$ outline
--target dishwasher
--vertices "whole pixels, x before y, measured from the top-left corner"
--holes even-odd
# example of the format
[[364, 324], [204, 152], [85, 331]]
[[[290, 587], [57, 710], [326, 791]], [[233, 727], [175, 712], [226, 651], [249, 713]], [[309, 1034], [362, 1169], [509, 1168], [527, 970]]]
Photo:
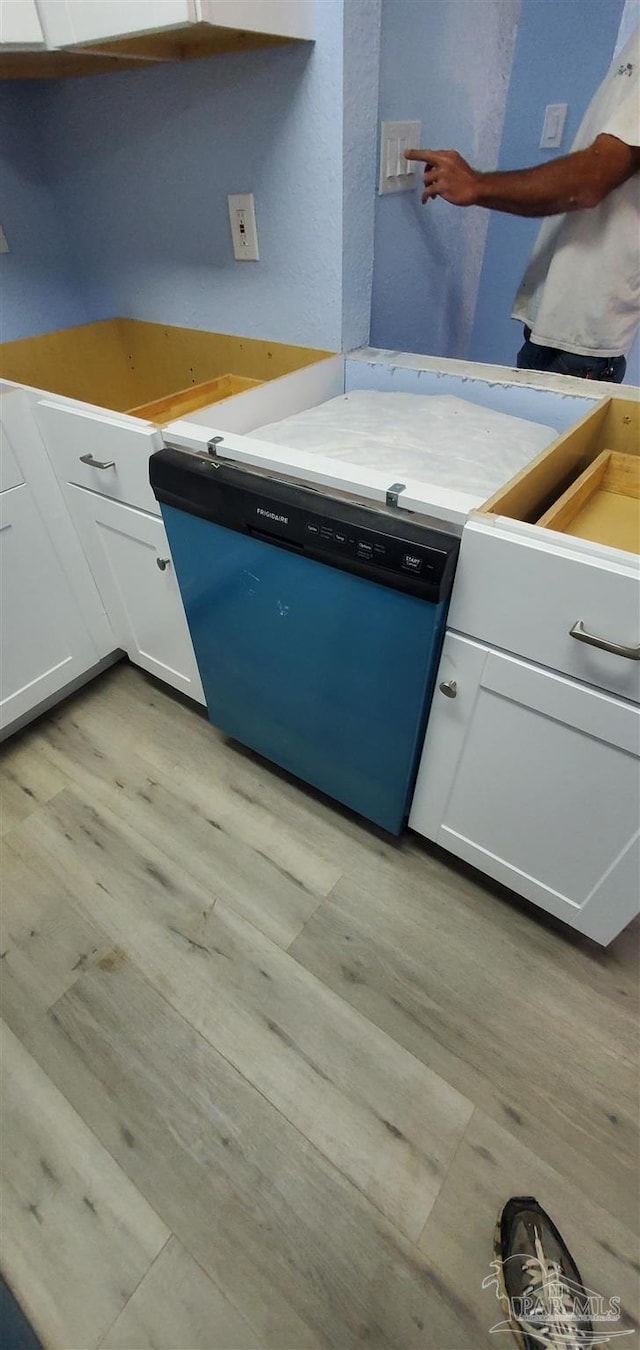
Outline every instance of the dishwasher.
[[386, 505], [371, 507], [355, 500], [203, 454], [165, 448], [150, 458], [150, 481], [161, 509], [204, 690], [209, 719], [223, 733], [391, 833], [398, 834], [406, 824], [436, 674], [460, 540], [453, 528], [394, 508], [392, 491]]

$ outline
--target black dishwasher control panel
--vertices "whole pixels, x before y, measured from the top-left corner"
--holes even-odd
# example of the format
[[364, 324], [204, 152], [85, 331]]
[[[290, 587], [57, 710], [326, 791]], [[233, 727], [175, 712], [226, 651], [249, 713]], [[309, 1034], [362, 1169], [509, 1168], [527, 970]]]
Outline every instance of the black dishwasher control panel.
[[[303, 544], [307, 550], [339, 563], [341, 559], [349, 558], [402, 574], [417, 577], [429, 575], [432, 580], [439, 584], [446, 567], [448, 555], [447, 550], [389, 535], [388, 531], [353, 526], [343, 520], [336, 520], [334, 516], [313, 513], [303, 516], [302, 520], [275, 523], [265, 531], [261, 524], [251, 532], [279, 534], [281, 529], [299, 540], [299, 530], [302, 525]], [[262, 523], [264, 507], [257, 503], [255, 510], [258, 521]]]
[[236, 531], [409, 593], [437, 602], [450, 594], [461, 539], [445, 527], [418, 524], [412, 514], [386, 507], [370, 508], [341, 497], [331, 497], [329, 489], [318, 491], [207, 457], [166, 448], [150, 458], [150, 482], [158, 501]]

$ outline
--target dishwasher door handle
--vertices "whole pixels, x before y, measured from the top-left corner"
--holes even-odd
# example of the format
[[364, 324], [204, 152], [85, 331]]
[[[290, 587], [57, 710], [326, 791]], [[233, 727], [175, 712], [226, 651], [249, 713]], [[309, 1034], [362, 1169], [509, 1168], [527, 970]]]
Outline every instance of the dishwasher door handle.
[[583, 621], [579, 619], [569, 631], [569, 636], [578, 641], [621, 657], [632, 660], [640, 660], [640, 645], [634, 647], [618, 644], [585, 632]]
[[80, 462], [101, 470], [107, 470], [115, 467], [115, 461], [102, 461], [95, 459], [91, 453], [87, 453], [87, 454], [80, 456]]

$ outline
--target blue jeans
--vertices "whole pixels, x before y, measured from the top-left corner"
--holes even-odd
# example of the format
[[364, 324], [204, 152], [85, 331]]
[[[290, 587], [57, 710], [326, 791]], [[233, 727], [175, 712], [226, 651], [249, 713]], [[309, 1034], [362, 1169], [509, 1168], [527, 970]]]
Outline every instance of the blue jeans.
[[622, 383], [626, 370], [626, 360], [623, 355], [612, 357], [590, 357], [536, 344], [530, 341], [530, 330], [525, 327], [525, 340], [517, 356], [517, 368], [522, 369], [529, 369], [570, 375], [595, 380]]

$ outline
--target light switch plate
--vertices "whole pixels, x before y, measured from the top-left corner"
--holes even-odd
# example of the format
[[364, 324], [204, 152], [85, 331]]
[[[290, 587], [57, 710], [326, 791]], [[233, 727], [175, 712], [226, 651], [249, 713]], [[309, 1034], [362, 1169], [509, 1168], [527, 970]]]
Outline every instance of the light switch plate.
[[540, 149], [556, 149], [561, 147], [568, 107], [566, 103], [547, 105], [540, 143]]
[[379, 191], [381, 195], [414, 189], [416, 182], [416, 174], [421, 167], [404, 160], [404, 150], [419, 147], [421, 138], [421, 121], [409, 121], [401, 122], [381, 122]]
[[9, 252], [9, 246], [3, 229], [0, 224], [0, 254], [7, 253]]

